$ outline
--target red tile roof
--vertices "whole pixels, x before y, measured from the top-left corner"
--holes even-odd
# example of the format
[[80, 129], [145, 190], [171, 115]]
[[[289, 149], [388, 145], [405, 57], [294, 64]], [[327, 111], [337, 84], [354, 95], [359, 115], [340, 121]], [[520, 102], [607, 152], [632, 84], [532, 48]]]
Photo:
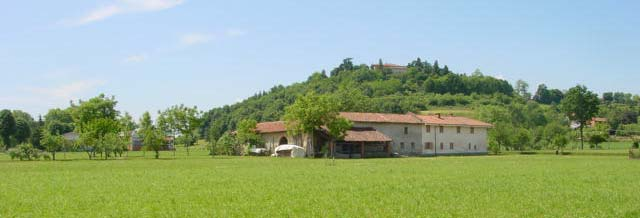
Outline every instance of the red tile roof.
[[339, 115], [353, 122], [360, 122], [383, 123], [402, 123], [417, 124], [421, 124], [424, 122], [411, 114], [397, 114], [375, 113], [370, 113], [348, 112], [341, 112]]
[[286, 126], [284, 122], [282, 121], [277, 121], [273, 122], [268, 122], [258, 123], [256, 126], [256, 131], [260, 133], [271, 133], [282, 132], [286, 132]]
[[388, 142], [393, 140], [391, 138], [376, 130], [372, 128], [353, 128], [355, 129], [348, 130], [344, 139], [344, 141], [349, 142]]
[[419, 118], [426, 124], [438, 125], [461, 126], [484, 127], [492, 127], [492, 125], [481, 121], [469, 118], [464, 117], [452, 116], [442, 116], [438, 117], [437, 115], [415, 115]]

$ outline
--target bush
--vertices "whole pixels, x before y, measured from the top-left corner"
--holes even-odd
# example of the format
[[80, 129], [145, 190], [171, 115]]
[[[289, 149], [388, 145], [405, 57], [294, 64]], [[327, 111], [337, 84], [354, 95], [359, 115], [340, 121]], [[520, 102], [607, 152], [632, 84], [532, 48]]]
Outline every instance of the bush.
[[31, 144], [25, 144], [20, 144], [17, 148], [13, 148], [9, 150], [9, 154], [12, 160], [16, 159], [25, 160], [38, 160], [41, 158], [42, 154], [43, 153], [39, 150], [34, 148]]
[[632, 148], [635, 149], [639, 149], [640, 147], [640, 142], [638, 141], [634, 141], [632, 145]]

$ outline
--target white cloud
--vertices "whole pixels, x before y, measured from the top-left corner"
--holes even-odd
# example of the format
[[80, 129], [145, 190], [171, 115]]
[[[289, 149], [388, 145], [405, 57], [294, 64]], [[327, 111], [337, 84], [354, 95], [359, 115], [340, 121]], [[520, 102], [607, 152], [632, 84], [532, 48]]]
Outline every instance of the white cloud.
[[214, 38], [214, 35], [210, 34], [198, 33], [189, 33], [191, 34], [186, 34], [182, 36], [181, 35], [180, 42], [181, 44], [186, 45], [192, 45], [206, 43], [210, 41]]
[[183, 3], [185, 0], [119, 0], [115, 2], [104, 6], [102, 6], [94, 9], [88, 12], [83, 16], [79, 18], [70, 20], [63, 21], [62, 24], [73, 25], [83, 25], [91, 23], [98, 21], [104, 20], [119, 14], [129, 13], [133, 13], [150, 12], [163, 10], [175, 7]]
[[132, 55], [128, 57], [123, 60], [124, 63], [133, 63], [142, 62], [146, 60], [147, 59], [147, 55], [145, 54], [140, 54], [138, 55]]
[[86, 92], [93, 90], [98, 87], [104, 85], [106, 82], [102, 80], [82, 80], [73, 82], [63, 85], [55, 87], [48, 87], [44, 88], [42, 87], [36, 87], [26, 88], [26, 90], [31, 92], [34, 94], [41, 96], [58, 99], [69, 100], [75, 99]]

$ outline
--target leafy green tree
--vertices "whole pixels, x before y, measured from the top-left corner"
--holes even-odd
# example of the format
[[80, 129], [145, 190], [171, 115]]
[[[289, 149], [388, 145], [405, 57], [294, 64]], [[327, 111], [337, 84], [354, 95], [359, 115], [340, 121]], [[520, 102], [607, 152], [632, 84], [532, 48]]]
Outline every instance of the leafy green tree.
[[[97, 152], [106, 159], [110, 157], [111, 153], [116, 152], [113, 142], [115, 142], [114, 135], [122, 134], [122, 126], [118, 119], [119, 113], [115, 108], [117, 104], [115, 97], [106, 97], [103, 93], [98, 96], [85, 101], [79, 100], [77, 104], [72, 102], [71, 108], [69, 110], [74, 120], [75, 128], [75, 132], [80, 133], [80, 141], [84, 146], [89, 158], [96, 157]], [[108, 139], [104, 137], [108, 135]]]
[[605, 137], [601, 134], [595, 134], [597, 135], [592, 135], [589, 139], [589, 144], [592, 145], [593, 148], [599, 148], [598, 145], [602, 143], [607, 141], [606, 137]]
[[[159, 113], [158, 121], [158, 126], [164, 131], [173, 134], [174, 138], [178, 134], [185, 137], [194, 139], [201, 124], [201, 113], [196, 107], [190, 108], [183, 105], [177, 105], [171, 107], [168, 109]], [[187, 150], [187, 155], [189, 155], [189, 147], [195, 143], [195, 140], [188, 140], [184, 145]]]
[[231, 155], [235, 149], [234, 148], [237, 144], [237, 142], [234, 136], [227, 132], [225, 132], [218, 140], [216, 144], [217, 147], [223, 150], [223, 152], [227, 154], [227, 155]]
[[143, 131], [142, 136], [143, 134], [143, 143], [146, 151], [153, 151], [155, 154], [154, 158], [158, 159], [160, 155], [160, 151], [162, 150], [165, 145], [165, 140], [163, 131], [162, 131], [158, 129], [148, 129]]
[[52, 154], [52, 159], [56, 161], [56, 152], [60, 150], [64, 145], [65, 141], [64, 137], [60, 135], [54, 135], [47, 133], [45, 134], [44, 134], [40, 142], [40, 143], [46, 150], [48, 152]]
[[531, 147], [532, 136], [530, 131], [526, 129], [522, 128], [518, 128], [516, 134], [514, 138], [514, 149], [519, 150], [523, 150]]
[[4, 147], [5, 150], [9, 148], [11, 145], [11, 139], [12, 135], [16, 132], [16, 121], [11, 112], [11, 111], [5, 109], [5, 110], [0, 111], [0, 137], [2, 137], [2, 140]]
[[578, 123], [580, 133], [581, 149], [584, 149], [584, 128], [587, 124], [598, 112], [598, 107], [599, 101], [597, 95], [590, 91], [584, 86], [579, 85], [572, 88], [567, 92], [565, 97], [561, 103], [561, 109], [566, 115], [569, 119]]
[[256, 131], [257, 121], [256, 121], [252, 119], [246, 119], [239, 122], [238, 127], [236, 132], [236, 136], [237, 142], [244, 146], [243, 152], [246, 156], [247, 152], [246, 150], [253, 145], [257, 145], [261, 143], [262, 139], [257, 133]]
[[70, 109], [64, 110], [60, 109], [56, 108], [57, 109], [50, 109], [44, 117], [45, 118], [44, 123], [44, 131], [50, 134], [61, 135], [70, 132], [74, 131], [74, 122]]
[[563, 153], [563, 149], [565, 148], [569, 141], [568, 137], [566, 135], [560, 134], [556, 134], [552, 140], [552, 144], [556, 149], [556, 154], [560, 154]]
[[16, 126], [14, 136], [13, 136], [17, 143], [21, 144], [22, 143], [27, 143], [32, 134], [31, 127], [29, 121], [24, 119], [25, 118], [20, 118], [16, 120]]
[[[318, 130], [323, 126], [327, 126], [334, 137], [337, 136], [342, 135], [351, 127], [343, 118], [339, 117], [339, 105], [336, 104], [334, 99], [327, 95], [320, 95], [313, 93], [308, 93], [305, 95], [300, 97], [290, 106], [286, 108], [284, 119], [287, 126], [287, 130], [293, 135], [302, 135], [304, 140], [308, 142], [313, 141], [313, 135], [314, 131]], [[314, 149], [311, 146], [309, 149]]]
[[527, 100], [531, 99], [531, 95], [528, 90], [529, 86], [530, 85], [526, 82], [522, 80], [518, 80], [516, 83], [516, 85], [515, 89], [518, 95], [522, 97], [523, 99]]
[[504, 147], [508, 148], [512, 146], [514, 140], [513, 135], [513, 127], [511, 124], [507, 123], [500, 122], [495, 124], [493, 128], [490, 130], [488, 135], [489, 137], [489, 141], [494, 142], [496, 147], [494, 152], [495, 154], [499, 153], [502, 149]]
[[44, 122], [40, 116], [39, 119], [34, 126], [30, 140], [31, 144], [37, 149], [44, 149], [44, 148], [40, 143], [41, 137], [42, 139], [43, 135]]

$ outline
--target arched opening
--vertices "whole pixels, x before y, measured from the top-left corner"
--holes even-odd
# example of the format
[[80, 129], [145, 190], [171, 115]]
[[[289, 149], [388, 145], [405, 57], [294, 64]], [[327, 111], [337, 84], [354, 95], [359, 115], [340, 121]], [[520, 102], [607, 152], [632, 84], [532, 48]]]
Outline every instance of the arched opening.
[[284, 137], [281, 137], [279, 141], [279, 145], [281, 145], [288, 144], [288, 140], [287, 138], [283, 136]]

